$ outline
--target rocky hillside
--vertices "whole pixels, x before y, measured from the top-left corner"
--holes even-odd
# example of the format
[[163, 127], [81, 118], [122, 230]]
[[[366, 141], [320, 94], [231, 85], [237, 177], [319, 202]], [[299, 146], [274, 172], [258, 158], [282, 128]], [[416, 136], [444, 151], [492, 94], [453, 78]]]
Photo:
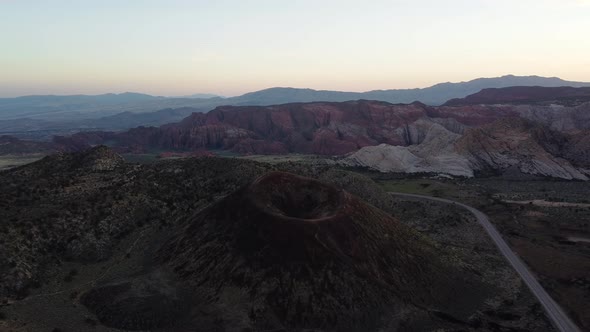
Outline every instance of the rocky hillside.
[[[484, 241], [483, 230], [464, 232], [462, 246], [446, 244], [456, 240], [449, 229], [474, 224], [449, 209], [432, 212], [433, 207], [414, 202], [424, 213], [411, 223], [388, 195], [366, 177], [329, 167], [292, 164], [268, 165], [245, 160], [208, 157], [166, 161], [145, 165], [126, 164], [108, 148], [98, 147], [86, 152], [51, 156], [32, 164], [0, 173], [0, 280], [0, 330], [50, 331], [55, 330], [94, 331], [133, 330], [176, 331], [279, 330], [293, 331], [466, 330], [489, 331], [501, 326], [511, 329], [550, 330], [550, 326], [521, 281], [502, 259], [492, 244]], [[437, 225], [437, 241], [408, 226], [418, 222]], [[432, 222], [440, 217], [454, 222]]]
[[422, 136], [415, 144], [407, 146], [394, 146], [386, 144], [365, 147], [341, 160], [341, 164], [351, 166], [368, 167], [383, 172], [406, 173], [442, 173], [457, 176], [472, 177], [474, 173], [469, 160], [464, 156], [455, 151], [454, 144], [462, 135], [453, 132], [433, 121], [418, 120], [415, 126]]
[[470, 160], [470, 165], [476, 170], [487, 170], [500, 171], [513, 168], [519, 170], [521, 173], [557, 177], [567, 179], [588, 180], [585, 169], [576, 169], [571, 162], [561, 157], [565, 148], [570, 145], [566, 136], [550, 130], [543, 126], [520, 118], [509, 118], [500, 120], [480, 128], [470, 129], [455, 145], [456, 151]]
[[472, 177], [477, 174], [492, 174], [496, 175], [509, 172], [587, 181], [590, 174], [588, 130], [571, 133], [564, 133], [550, 129], [538, 123], [519, 117], [504, 118], [483, 126], [466, 129], [463, 135], [457, 135], [443, 128], [433, 126], [437, 130], [431, 130], [432, 135], [420, 143], [406, 147], [383, 144], [378, 146], [365, 147], [341, 160], [341, 164], [351, 166], [366, 167], [385, 172], [414, 173], [441, 173], [457, 176]]

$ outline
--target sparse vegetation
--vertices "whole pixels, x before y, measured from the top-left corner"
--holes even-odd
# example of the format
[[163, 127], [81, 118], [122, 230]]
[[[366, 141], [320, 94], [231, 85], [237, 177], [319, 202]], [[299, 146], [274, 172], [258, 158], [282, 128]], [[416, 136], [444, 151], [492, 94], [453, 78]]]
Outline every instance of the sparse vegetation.
[[[98, 278], [117, 275], [111, 268], [116, 261], [117, 273], [123, 269], [144, 265], [144, 251], [151, 247], [154, 237], [165, 235], [200, 209], [216, 202], [271, 170], [280, 170], [315, 178], [345, 189], [418, 230], [435, 245], [451, 252], [447, 261], [481, 273], [483, 279], [502, 290], [500, 304], [494, 307], [519, 313], [521, 320], [510, 320], [510, 326], [523, 326], [524, 322], [538, 326], [547, 326], [539, 317], [540, 311], [530, 311], [532, 299], [518, 287], [506, 288], [509, 284], [518, 283], [518, 277], [508, 268], [482, 233], [463, 211], [450, 207], [395, 199], [384, 192], [391, 189], [402, 191], [455, 196], [470, 199], [476, 196], [471, 192], [479, 190], [464, 180], [436, 180], [417, 177], [413, 179], [376, 178], [381, 187], [365, 176], [319, 162], [281, 162], [270, 164], [235, 158], [190, 158], [160, 161], [149, 164], [133, 164], [110, 160], [111, 154], [100, 150], [88, 154], [52, 156], [33, 164], [0, 174], [0, 217], [7, 222], [0, 223], [0, 258], [2, 283], [0, 293], [2, 301], [19, 301], [38, 280], [43, 280], [39, 289], [32, 290], [32, 301], [40, 293], [55, 294], [51, 281], [55, 274], [66, 281], [55, 280], [64, 287], [54, 301], [52, 295], [43, 300], [64, 306], [68, 301], [77, 303]], [[475, 321], [485, 327], [500, 318], [482, 313]], [[76, 323], [79, 329], [88, 328], [92, 323], [78, 316]], [[262, 315], [260, 309], [253, 308], [252, 315]], [[299, 307], [308, 301], [301, 298]], [[142, 249], [132, 250], [136, 245]], [[92, 274], [87, 271], [96, 268]]]

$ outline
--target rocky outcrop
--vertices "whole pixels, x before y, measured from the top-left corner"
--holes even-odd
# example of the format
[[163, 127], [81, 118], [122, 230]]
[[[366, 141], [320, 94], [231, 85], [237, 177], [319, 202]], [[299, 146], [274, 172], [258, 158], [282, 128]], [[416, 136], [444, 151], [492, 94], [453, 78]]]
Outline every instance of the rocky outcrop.
[[407, 173], [436, 173], [467, 177], [473, 177], [473, 172], [467, 159], [455, 153], [446, 155], [438, 155], [427, 158], [423, 158], [413, 153], [411, 149], [407, 147], [394, 146], [383, 144], [380, 145], [363, 148], [341, 161], [342, 165], [365, 167], [382, 172]]
[[383, 172], [418, 173], [442, 173], [457, 176], [473, 177], [473, 171], [468, 160], [454, 151], [454, 144], [461, 136], [451, 132], [442, 126], [434, 122], [418, 121], [414, 130], [420, 134], [417, 144], [406, 147], [383, 144], [376, 146], [364, 147], [341, 161], [345, 165], [366, 167]]
[[92, 171], [109, 171], [113, 170], [117, 167], [122, 165], [125, 161], [123, 157], [113, 151], [105, 146], [97, 146], [83, 153], [80, 157], [80, 162], [81, 167], [88, 169]]
[[[590, 129], [585, 131], [581, 131], [575, 134], [569, 135], [567, 138], [567, 142], [562, 149], [563, 157], [570, 161], [574, 165], [581, 168], [586, 170], [590, 169]], [[587, 170], [585, 173], [590, 175]]]
[[[111, 149], [103, 145], [99, 145], [81, 152], [69, 153], [61, 152], [47, 156], [37, 162], [47, 166], [46, 170], [53, 167], [52, 171], [57, 172], [69, 172], [73, 170], [77, 170], [89, 172], [93, 172], [112, 171], [125, 164], [125, 159]], [[46, 172], [43, 176], [47, 176]]]
[[538, 106], [528, 105], [520, 105], [514, 107], [515, 112], [521, 117], [529, 120], [533, 122], [539, 123], [559, 132], [576, 132], [586, 130], [590, 130], [590, 102], [571, 107], [568, 107], [560, 105]]
[[570, 162], [560, 156], [560, 146], [565, 142], [562, 136], [544, 127], [519, 118], [511, 118], [498, 121], [490, 125], [479, 128], [471, 129], [455, 143], [457, 152], [468, 158], [474, 170], [489, 170], [500, 172], [512, 168], [516, 168], [522, 173], [567, 179], [588, 180], [588, 177], [575, 168]]
[[588, 168], [590, 168], [590, 142], [588, 132], [581, 132], [575, 135], [567, 135], [518, 117], [499, 120], [483, 127], [467, 129], [464, 135], [454, 134], [434, 123], [425, 131], [426, 138], [417, 144], [406, 147], [400, 146], [382, 145], [363, 148], [340, 161], [343, 165], [367, 167], [383, 172], [418, 173], [425, 172], [471, 177], [477, 172], [502, 173], [508, 170], [517, 170], [521, 173], [567, 179], [588, 180]]

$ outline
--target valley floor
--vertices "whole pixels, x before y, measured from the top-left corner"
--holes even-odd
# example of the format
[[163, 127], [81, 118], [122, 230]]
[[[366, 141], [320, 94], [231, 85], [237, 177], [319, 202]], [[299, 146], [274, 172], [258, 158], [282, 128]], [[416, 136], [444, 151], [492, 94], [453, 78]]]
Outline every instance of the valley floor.
[[434, 196], [456, 200], [473, 206], [487, 214], [511, 247], [529, 266], [543, 286], [557, 302], [561, 305], [583, 330], [590, 330], [590, 308], [587, 304], [590, 298], [590, 239], [590, 205], [587, 200], [590, 195], [590, 184], [583, 182], [550, 180], [546, 179], [528, 180], [510, 180], [499, 178], [486, 178], [461, 180], [395, 176], [374, 173], [372, 177], [386, 190]]
[[0, 171], [2, 170], [20, 166], [31, 163], [40, 159], [44, 157], [44, 154], [29, 154], [25, 155], [6, 155], [0, 156]]

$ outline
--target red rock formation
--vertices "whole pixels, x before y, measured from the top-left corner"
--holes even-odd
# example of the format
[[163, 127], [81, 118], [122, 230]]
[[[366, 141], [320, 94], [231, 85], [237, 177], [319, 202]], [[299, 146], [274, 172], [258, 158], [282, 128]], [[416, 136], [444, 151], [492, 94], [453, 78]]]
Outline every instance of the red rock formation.
[[195, 113], [178, 123], [165, 125], [159, 128], [149, 128], [141, 127], [113, 135], [117, 146], [133, 151], [139, 151], [147, 147], [173, 150], [224, 149], [246, 154], [270, 154], [301, 153], [327, 155], [340, 155], [355, 151], [365, 146], [377, 145], [382, 143], [405, 146], [416, 143], [412, 134], [415, 130], [414, 124], [417, 120], [427, 118], [438, 118], [443, 122], [451, 118], [458, 127], [480, 125], [492, 122], [500, 117], [516, 114], [508, 107], [431, 108], [419, 103], [407, 105], [396, 105], [374, 101], [353, 101], [342, 103], [302, 103], [263, 107], [253, 106], [240, 107], [236, 106], [227, 106], [219, 107], [207, 114]]
[[[361, 100], [340, 103], [330, 102], [299, 103], [271, 106], [222, 106], [208, 113], [194, 113], [180, 122], [158, 127], [139, 127], [122, 133], [79, 133], [61, 141], [61, 145], [74, 147], [111, 142], [118, 152], [138, 152], [150, 149], [162, 149], [168, 151], [195, 151], [216, 149], [227, 150], [242, 154], [279, 154], [296, 153], [326, 155], [344, 155], [368, 146], [384, 144], [391, 146], [418, 146], [428, 137], [439, 145], [435, 148], [429, 145], [427, 151], [433, 151], [419, 157], [429, 158], [442, 151], [455, 151], [444, 144], [449, 140], [433, 140], [432, 127], [447, 135], [464, 135], [459, 145], [459, 154], [468, 157], [475, 170], [492, 169], [497, 170], [517, 166], [522, 172], [567, 178], [585, 179], [590, 167], [590, 158], [586, 152], [588, 144], [587, 133], [590, 123], [587, 110], [589, 103], [576, 106], [510, 105], [479, 105], [430, 107], [420, 103], [397, 105], [382, 102]], [[427, 163], [436, 165], [448, 159], [442, 154], [438, 160]], [[471, 174], [471, 170], [462, 170], [462, 174]], [[490, 125], [503, 120], [499, 125]]]
[[499, 106], [477, 105], [472, 106], [454, 107], [444, 107], [433, 108], [430, 113], [431, 117], [450, 118], [454, 119], [460, 123], [467, 126], [480, 126], [491, 123], [499, 119], [518, 115], [517, 111], [511, 106]]

